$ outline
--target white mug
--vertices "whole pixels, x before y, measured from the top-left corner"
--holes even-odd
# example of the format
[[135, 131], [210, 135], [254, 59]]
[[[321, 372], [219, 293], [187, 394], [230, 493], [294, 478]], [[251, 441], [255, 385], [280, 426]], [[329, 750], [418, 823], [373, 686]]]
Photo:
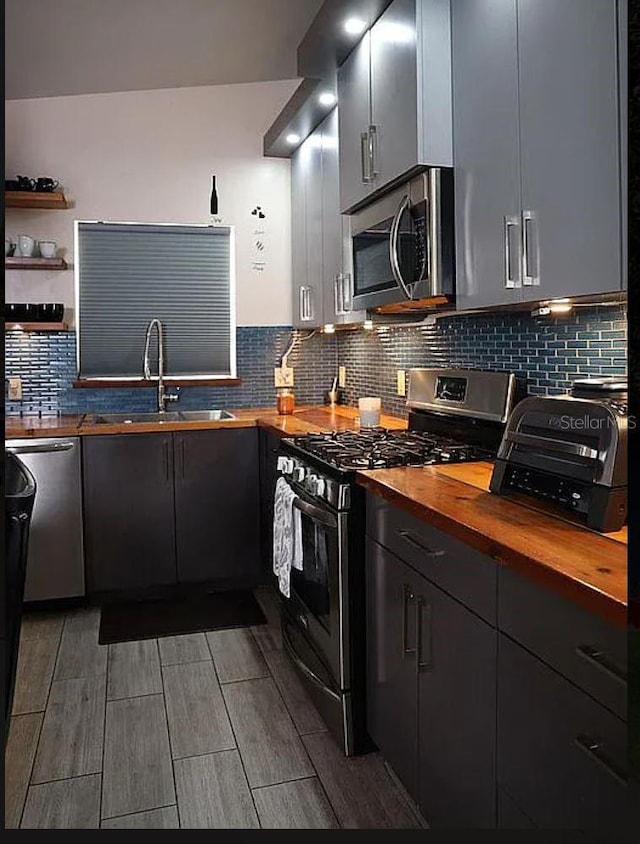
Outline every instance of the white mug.
[[34, 239], [29, 236], [25, 235], [20, 235], [18, 238], [18, 251], [21, 257], [32, 257], [35, 247], [35, 243]]
[[39, 249], [41, 257], [46, 258], [54, 258], [56, 254], [57, 248], [57, 243], [53, 241], [39, 241]]

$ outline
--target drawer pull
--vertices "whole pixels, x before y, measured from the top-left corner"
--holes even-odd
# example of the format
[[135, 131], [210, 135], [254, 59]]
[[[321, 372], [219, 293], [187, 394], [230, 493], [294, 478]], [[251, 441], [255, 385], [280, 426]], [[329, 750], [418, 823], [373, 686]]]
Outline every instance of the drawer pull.
[[416, 650], [415, 646], [410, 648], [407, 646], [408, 610], [409, 603], [414, 600], [415, 596], [409, 585], [403, 583], [402, 614], [402, 643], [403, 659], [406, 654], [414, 654]]
[[425, 545], [417, 539], [412, 531], [404, 529], [397, 529], [396, 533], [404, 539], [409, 544], [432, 557], [440, 557], [444, 555], [444, 550], [434, 550]]
[[627, 673], [623, 668], [615, 664], [612, 660], [607, 657], [605, 653], [594, 647], [583, 645], [577, 647], [576, 651], [578, 655], [606, 673], [615, 680], [623, 684], [627, 684]]
[[578, 735], [574, 740], [575, 744], [586, 754], [595, 761], [621, 784], [626, 786], [627, 782], [627, 772], [621, 769], [607, 757], [604, 751], [605, 744], [586, 735]]

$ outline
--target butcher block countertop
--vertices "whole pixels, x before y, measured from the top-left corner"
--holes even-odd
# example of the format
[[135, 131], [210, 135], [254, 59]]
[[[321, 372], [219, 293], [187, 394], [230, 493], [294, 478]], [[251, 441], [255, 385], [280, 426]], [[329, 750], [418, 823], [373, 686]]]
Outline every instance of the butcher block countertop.
[[[22, 438], [148, 433], [156, 431], [199, 430], [226, 428], [264, 427], [281, 436], [298, 436], [313, 432], [337, 430], [358, 430], [358, 409], [340, 406], [333, 408], [318, 406], [297, 408], [292, 415], [279, 415], [274, 408], [255, 408], [227, 409], [236, 418], [229, 420], [207, 421], [186, 421], [131, 423], [96, 423], [94, 414], [70, 414], [58, 416], [43, 416], [6, 417], [5, 439]], [[390, 429], [406, 429], [407, 424], [405, 420], [382, 414], [381, 425]]]
[[[564, 519], [487, 492], [492, 470], [491, 463], [470, 463], [435, 467], [410, 467], [357, 472], [358, 482], [372, 492], [409, 511], [493, 557], [498, 564], [509, 565], [621, 626], [627, 624], [627, 528], [614, 534], [602, 535], [573, 524]], [[260, 426], [281, 437], [302, 435], [310, 432], [358, 429], [358, 411], [354, 407], [298, 407], [292, 415], [279, 416], [274, 408], [229, 409], [236, 419], [211, 422], [191, 421], [156, 424], [96, 424], [92, 414], [65, 415], [57, 417], [6, 417], [5, 439], [34, 437], [149, 433], [160, 430], [198, 430]], [[406, 420], [382, 414], [381, 426], [400, 430], [406, 428]]]
[[627, 529], [605, 535], [581, 527], [558, 517], [488, 492], [492, 463], [470, 463], [435, 467], [407, 467], [358, 472], [358, 482], [369, 490], [494, 558], [498, 564], [510, 566], [543, 585], [553, 589], [620, 627], [627, 626]]

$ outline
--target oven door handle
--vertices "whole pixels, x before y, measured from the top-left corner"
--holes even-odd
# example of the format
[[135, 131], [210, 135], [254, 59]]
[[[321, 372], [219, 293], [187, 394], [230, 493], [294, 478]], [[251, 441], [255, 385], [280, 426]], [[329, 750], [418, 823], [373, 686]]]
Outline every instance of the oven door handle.
[[300, 658], [296, 653], [294, 648], [286, 632], [286, 629], [283, 625], [282, 633], [283, 645], [288, 655], [299, 669], [307, 678], [324, 692], [337, 701], [341, 702], [341, 696], [328, 687]]
[[337, 520], [333, 515], [320, 508], [305, 501], [298, 497], [296, 497], [293, 502], [293, 506], [295, 507], [315, 521], [326, 526], [333, 528], [337, 528]]
[[398, 242], [400, 226], [402, 216], [410, 207], [411, 200], [409, 195], [405, 194], [400, 202], [395, 216], [392, 223], [389, 239], [389, 255], [392, 272], [395, 280], [398, 286], [403, 292], [408, 300], [412, 300], [412, 293], [402, 276], [399, 263], [398, 250]]

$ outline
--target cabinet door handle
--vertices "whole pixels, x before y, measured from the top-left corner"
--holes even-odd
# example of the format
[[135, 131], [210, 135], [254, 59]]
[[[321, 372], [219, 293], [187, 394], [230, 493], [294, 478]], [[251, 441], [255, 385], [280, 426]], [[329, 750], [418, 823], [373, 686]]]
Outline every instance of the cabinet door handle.
[[169, 468], [169, 441], [164, 439], [163, 444], [163, 463], [165, 479], [168, 483], [170, 479]]
[[363, 132], [360, 139], [361, 145], [361, 179], [364, 184], [369, 183], [371, 180], [370, 141], [368, 132]]
[[334, 279], [334, 309], [336, 315], [341, 315], [344, 313], [343, 292], [342, 276], [339, 272]]
[[408, 584], [403, 584], [402, 589], [403, 594], [402, 597], [402, 651], [403, 659], [405, 655], [415, 653], [416, 647], [407, 647], [408, 625], [408, 607], [410, 602], [414, 600], [415, 596]]
[[305, 287], [300, 285], [299, 292], [299, 316], [301, 321], [305, 320]]
[[179, 444], [180, 474], [181, 479], [185, 479], [185, 472], [186, 452], [185, 439], [180, 437]]
[[626, 770], [615, 762], [609, 759], [605, 751], [605, 743], [584, 734], [575, 737], [574, 742], [578, 748], [595, 761], [621, 784], [626, 786], [627, 782], [627, 774]]
[[504, 216], [504, 250], [505, 272], [505, 283], [504, 285], [506, 289], [513, 289], [521, 287], [519, 271], [514, 278], [511, 274], [512, 261], [511, 252], [511, 240], [510, 236], [512, 228], [518, 229], [519, 225], [518, 216]]
[[368, 145], [369, 165], [369, 171], [370, 181], [374, 180], [379, 174], [377, 170], [378, 145], [377, 126], [372, 124], [369, 127], [368, 135], [369, 139]]
[[444, 555], [445, 551], [441, 549], [433, 549], [425, 545], [417, 539], [412, 531], [405, 529], [396, 529], [396, 533], [404, 539], [409, 544], [432, 557], [440, 557]]
[[527, 210], [522, 212], [522, 286], [532, 286], [540, 284], [538, 275], [531, 272], [531, 256], [530, 252], [532, 244], [531, 230], [535, 221], [535, 215], [533, 211]]
[[[416, 604], [417, 649], [416, 663], [418, 671], [430, 670], [433, 666], [432, 639], [432, 612], [431, 605], [425, 600], [423, 596], [418, 596]], [[426, 647], [424, 641], [426, 631]], [[426, 624], [424, 619], [426, 615]]]
[[306, 287], [307, 304], [306, 319], [309, 321], [313, 319], [313, 291], [311, 287]]
[[346, 314], [352, 312], [352, 277], [350, 273], [341, 273], [342, 283], [343, 312]]
[[604, 672], [617, 681], [623, 684], [627, 684], [627, 672], [620, 666], [616, 664], [602, 651], [595, 647], [586, 645], [581, 645], [576, 648], [576, 653], [581, 657]]

